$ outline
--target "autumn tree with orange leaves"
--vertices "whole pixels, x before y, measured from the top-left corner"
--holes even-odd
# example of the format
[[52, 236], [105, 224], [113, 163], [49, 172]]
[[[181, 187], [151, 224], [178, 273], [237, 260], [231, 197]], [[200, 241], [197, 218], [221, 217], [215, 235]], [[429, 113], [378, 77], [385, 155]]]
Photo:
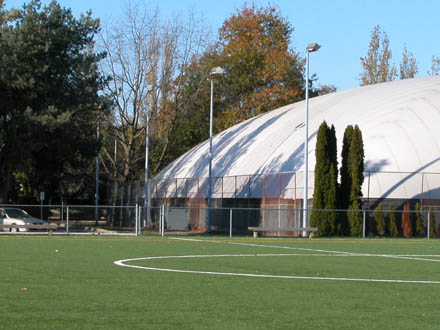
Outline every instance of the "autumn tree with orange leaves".
[[405, 203], [404, 208], [402, 215], [402, 228], [403, 236], [406, 237], [412, 237], [413, 235], [413, 224], [412, 215], [410, 211], [410, 207], [409, 203]]
[[[278, 9], [272, 6], [260, 7], [245, 5], [242, 9], [235, 12], [220, 28], [218, 41], [202, 55], [193, 57], [191, 65], [183, 73], [186, 83], [179, 87], [179, 94], [192, 96], [186, 98], [187, 102], [180, 109], [174, 128], [174, 134], [170, 140], [177, 142], [170, 146], [168, 155], [178, 156], [209, 137], [210, 75], [211, 69], [218, 66], [225, 68], [225, 74], [216, 78], [214, 84], [214, 134], [254, 116], [303, 99], [305, 94], [304, 66], [305, 60], [301, 55], [293, 50], [291, 44], [293, 29], [287, 19], [282, 17]], [[313, 78], [310, 92], [311, 96], [335, 91], [334, 86], [325, 86], [318, 89], [313, 87]]]
[[[291, 44], [292, 36], [294, 30], [286, 18], [282, 17], [278, 9], [272, 6], [258, 7], [245, 4], [242, 9], [238, 10], [226, 20], [220, 29], [218, 41], [200, 56], [194, 56], [190, 65], [182, 74], [186, 83], [179, 86], [177, 91], [187, 101], [180, 106], [173, 128], [167, 155], [170, 161], [209, 137], [210, 72], [213, 68], [219, 66], [225, 68], [225, 74], [216, 78], [214, 84], [214, 134], [252, 117], [291, 103], [304, 99], [305, 93], [304, 68], [305, 60], [300, 54], [294, 51]], [[321, 86], [317, 88], [313, 86], [317, 79], [314, 74], [310, 80], [310, 96], [326, 94], [337, 90], [334, 86]]]
[[290, 41], [294, 30], [286, 18], [282, 17], [278, 9], [270, 6], [258, 8], [254, 5], [250, 6], [246, 5], [225, 21], [219, 32], [216, 61], [212, 66], [220, 65], [226, 69], [227, 74], [224, 78], [224, 98], [226, 102], [222, 113], [218, 121], [218, 129], [222, 130], [246, 119], [304, 98], [304, 59], [291, 48]]

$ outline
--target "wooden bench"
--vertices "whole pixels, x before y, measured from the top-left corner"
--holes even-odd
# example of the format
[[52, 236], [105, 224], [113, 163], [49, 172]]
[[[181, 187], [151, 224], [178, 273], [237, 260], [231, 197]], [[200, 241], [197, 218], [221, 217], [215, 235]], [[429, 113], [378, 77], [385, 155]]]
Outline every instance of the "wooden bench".
[[52, 236], [52, 232], [58, 228], [58, 225], [56, 224], [35, 225], [25, 225], [7, 224], [0, 224], [0, 230], [7, 229], [11, 229], [9, 230], [16, 229], [22, 229], [41, 230], [47, 230], [50, 236], [51, 234]]
[[248, 230], [253, 232], [253, 237], [258, 237], [258, 232], [305, 232], [308, 234], [307, 235], [312, 232], [317, 232], [318, 228], [314, 227], [300, 228], [280, 227], [248, 227]]

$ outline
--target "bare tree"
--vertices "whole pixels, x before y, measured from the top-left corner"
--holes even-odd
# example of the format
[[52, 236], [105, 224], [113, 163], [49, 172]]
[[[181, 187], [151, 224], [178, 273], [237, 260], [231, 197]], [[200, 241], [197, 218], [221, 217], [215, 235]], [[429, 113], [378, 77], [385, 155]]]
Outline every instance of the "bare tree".
[[381, 29], [379, 25], [376, 25], [371, 33], [371, 39], [369, 45], [368, 53], [366, 57], [361, 57], [360, 60], [364, 71], [360, 75], [360, 80], [361, 86], [375, 84], [377, 83], [391, 81], [395, 79], [397, 75], [397, 70], [391, 63], [392, 53], [389, 47], [389, 40], [387, 34]]
[[439, 75], [440, 73], [440, 58], [438, 57], [434, 57], [433, 55], [432, 60], [432, 62], [431, 69], [432, 70], [428, 71], [428, 75]]
[[[158, 8], [151, 9], [144, 5], [133, 1], [127, 3], [124, 17], [114, 21], [101, 34], [102, 47], [108, 54], [106, 61], [102, 63], [101, 70], [112, 78], [106, 89], [112, 96], [114, 104], [114, 112], [108, 120], [108, 134], [113, 135], [121, 149], [116, 162], [120, 163], [118, 171], [124, 181], [139, 179], [145, 155], [145, 138], [147, 126], [150, 126], [150, 135], [154, 140], [155, 155], [158, 155], [151, 172], [156, 171], [168, 147], [168, 138], [179, 107], [178, 87], [184, 83], [185, 76], [181, 73], [186, 71], [192, 58], [205, 50], [207, 37], [202, 22], [195, 19], [191, 13], [185, 21], [176, 16], [166, 22], [162, 20]], [[118, 168], [111, 150], [104, 147], [103, 153], [106, 159], [114, 168]]]
[[400, 79], [404, 79], [413, 78], [417, 75], [418, 71], [418, 67], [416, 61], [413, 54], [407, 50], [406, 46], [405, 44], [402, 57], [402, 61], [400, 65]]

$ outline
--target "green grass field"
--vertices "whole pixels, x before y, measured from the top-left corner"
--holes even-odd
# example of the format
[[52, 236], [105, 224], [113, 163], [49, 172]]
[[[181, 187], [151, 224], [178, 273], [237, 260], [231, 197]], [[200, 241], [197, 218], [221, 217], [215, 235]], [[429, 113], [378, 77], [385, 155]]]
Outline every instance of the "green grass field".
[[[289, 239], [194, 237], [183, 240], [170, 237], [80, 237], [0, 236], [0, 329], [438, 329], [438, 306], [440, 302], [440, 241], [433, 240]], [[213, 257], [160, 258], [125, 261], [125, 265], [185, 271], [186, 273], [117, 266], [114, 262], [123, 259], [169, 256], [180, 256], [218, 255]], [[358, 281], [358, 279], [388, 280], [384, 282]], [[194, 271], [230, 274], [206, 274]]]

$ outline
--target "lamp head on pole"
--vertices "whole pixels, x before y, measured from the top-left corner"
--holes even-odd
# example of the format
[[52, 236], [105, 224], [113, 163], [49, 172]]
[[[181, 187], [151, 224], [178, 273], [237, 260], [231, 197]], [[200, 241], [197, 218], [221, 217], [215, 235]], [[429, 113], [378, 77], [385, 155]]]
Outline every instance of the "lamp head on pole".
[[224, 74], [225, 70], [223, 68], [219, 67], [214, 67], [211, 71], [210, 73], [211, 77], [215, 75], [220, 75]]
[[314, 52], [320, 49], [321, 46], [319, 44], [315, 43], [311, 43], [307, 45], [306, 50], [308, 52]]

